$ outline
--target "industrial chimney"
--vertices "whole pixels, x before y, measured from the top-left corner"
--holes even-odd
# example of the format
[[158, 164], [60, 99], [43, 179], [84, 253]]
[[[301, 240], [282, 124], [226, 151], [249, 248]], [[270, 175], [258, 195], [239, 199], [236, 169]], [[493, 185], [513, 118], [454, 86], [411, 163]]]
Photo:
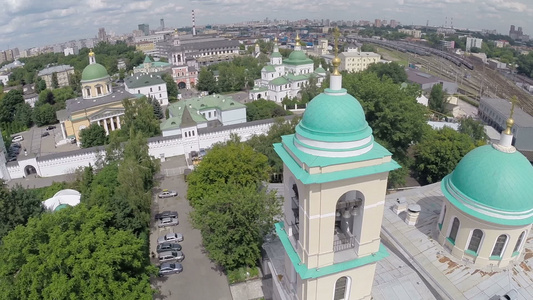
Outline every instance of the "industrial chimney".
[[195, 13], [193, 9], [192, 12], [192, 35], [194, 36], [196, 35], [195, 22]]

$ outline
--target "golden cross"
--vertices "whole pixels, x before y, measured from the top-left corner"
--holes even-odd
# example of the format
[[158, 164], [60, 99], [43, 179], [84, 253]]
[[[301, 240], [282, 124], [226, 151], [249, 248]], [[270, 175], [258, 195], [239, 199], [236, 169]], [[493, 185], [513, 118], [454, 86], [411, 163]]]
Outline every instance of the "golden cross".
[[334, 30], [333, 37], [334, 35], [334, 45], [335, 57], [337, 57], [338, 53], [338, 41], [340, 34], [340, 32], [337, 26]]
[[511, 99], [512, 106], [511, 107], [510, 117], [508, 118], [512, 118], [514, 113], [515, 105], [518, 101], [517, 97], [515, 96], [514, 95]]

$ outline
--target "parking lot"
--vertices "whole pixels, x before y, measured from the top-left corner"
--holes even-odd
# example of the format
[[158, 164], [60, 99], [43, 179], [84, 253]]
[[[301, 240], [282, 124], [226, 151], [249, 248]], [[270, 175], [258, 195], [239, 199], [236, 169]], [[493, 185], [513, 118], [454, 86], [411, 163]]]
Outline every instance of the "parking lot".
[[[35, 126], [26, 131], [12, 135], [15, 136], [22, 135], [23, 140], [16, 143], [20, 144], [20, 151], [17, 156], [17, 160], [22, 160], [27, 156], [37, 156], [35, 155], [43, 156], [54, 153], [71, 151], [79, 149], [76, 144], [64, 144], [57, 146], [57, 143], [64, 139], [63, 138], [59, 124], [54, 124], [54, 128], [47, 130], [48, 126], [36, 127]], [[23, 151], [26, 150], [26, 153]]]
[[[182, 263], [184, 271], [181, 273], [159, 278], [152, 283], [160, 290], [160, 294], [153, 298], [158, 299], [189, 299], [232, 300], [226, 276], [208, 259], [201, 245], [201, 235], [199, 231], [192, 228], [189, 219], [190, 206], [185, 198], [187, 187], [182, 175], [162, 177], [159, 189], [155, 189], [154, 202], [152, 206], [152, 221], [155, 213], [169, 210], [178, 212], [180, 225], [159, 229], [153, 221], [150, 242], [151, 251], [156, 253], [157, 237], [173, 231], [184, 235], [184, 241], [180, 243], [185, 257]], [[162, 174], [173, 174], [164, 170], [172, 170], [186, 166], [184, 156], [173, 158], [162, 163], [161, 168]], [[158, 199], [156, 195], [164, 189], [174, 190], [179, 193], [178, 197]], [[151, 261], [158, 266], [157, 257]]]

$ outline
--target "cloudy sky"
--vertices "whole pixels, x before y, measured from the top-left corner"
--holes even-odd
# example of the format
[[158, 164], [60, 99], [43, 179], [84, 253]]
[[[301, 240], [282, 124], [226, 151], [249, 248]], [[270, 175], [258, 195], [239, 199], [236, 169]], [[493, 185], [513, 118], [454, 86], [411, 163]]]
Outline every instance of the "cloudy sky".
[[406, 25], [415, 24], [424, 24], [429, 20], [429, 25], [444, 25], [446, 16], [449, 24], [453, 17], [453, 27], [477, 29], [495, 29], [503, 33], [508, 33], [510, 23], [523, 27], [525, 32], [533, 35], [533, 6], [530, 0], [334, 0], [330, 1], [308, 0], [156, 0], [149, 1], [130, 0], [0, 0], [0, 49], [33, 47], [71, 40], [96, 36], [99, 27], [105, 27], [107, 31], [119, 34], [133, 31], [141, 23], [149, 23], [151, 30], [159, 27], [159, 18], [164, 18], [166, 27], [178, 27], [191, 25], [191, 10], [195, 8], [197, 24], [201, 25], [259, 20], [266, 18], [295, 20], [305, 18], [312, 19], [353, 20], [395, 19]]

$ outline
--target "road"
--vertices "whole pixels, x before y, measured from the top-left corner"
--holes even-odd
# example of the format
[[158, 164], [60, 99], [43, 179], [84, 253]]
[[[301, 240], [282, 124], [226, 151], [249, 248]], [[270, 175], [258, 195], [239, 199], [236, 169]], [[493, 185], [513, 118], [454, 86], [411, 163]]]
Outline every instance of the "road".
[[[185, 259], [182, 263], [184, 269], [182, 273], [172, 275], [155, 280], [153, 284], [160, 290], [160, 294], [156, 295], [153, 299], [176, 299], [193, 300], [197, 299], [222, 300], [232, 300], [227, 278], [207, 256], [201, 244], [201, 235], [199, 230], [193, 229], [189, 219], [190, 206], [185, 198], [187, 187], [182, 175], [163, 177], [159, 189], [155, 189], [154, 202], [152, 206], [152, 216], [159, 211], [171, 210], [179, 212], [179, 225], [164, 229], [158, 229], [153, 223], [150, 239], [151, 251], [155, 252], [158, 237], [172, 231], [179, 232], [184, 235], [184, 239], [181, 243]], [[168, 160], [161, 165], [162, 174], [166, 174], [164, 169], [172, 169], [182, 167], [186, 165], [184, 157], [180, 156]], [[179, 193], [178, 197], [158, 199], [157, 194], [163, 189], [175, 190]], [[157, 265], [157, 259], [151, 261]]]

